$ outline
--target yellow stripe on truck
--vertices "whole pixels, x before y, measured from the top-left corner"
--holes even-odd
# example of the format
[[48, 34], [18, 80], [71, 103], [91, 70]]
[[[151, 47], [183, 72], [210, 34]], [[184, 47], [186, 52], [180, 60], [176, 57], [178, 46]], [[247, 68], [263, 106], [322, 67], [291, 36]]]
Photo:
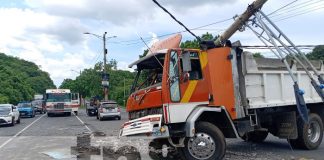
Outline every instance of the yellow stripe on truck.
[[[197, 85], [198, 81], [196, 80], [191, 80], [190, 79], [189, 84], [181, 100], [181, 103], [185, 103], [189, 102], [190, 99]], [[200, 55], [200, 61], [202, 69], [203, 70], [207, 65], [208, 61], [207, 56], [207, 52], [202, 52]]]
[[189, 84], [184, 94], [182, 100], [181, 98], [181, 103], [185, 103], [189, 102], [190, 99], [195, 89], [198, 82], [197, 80], [192, 80], [188, 82], [190, 83]]
[[207, 52], [202, 52], [200, 55], [200, 61], [202, 69], [204, 69], [206, 66], [208, 61], [207, 56]]

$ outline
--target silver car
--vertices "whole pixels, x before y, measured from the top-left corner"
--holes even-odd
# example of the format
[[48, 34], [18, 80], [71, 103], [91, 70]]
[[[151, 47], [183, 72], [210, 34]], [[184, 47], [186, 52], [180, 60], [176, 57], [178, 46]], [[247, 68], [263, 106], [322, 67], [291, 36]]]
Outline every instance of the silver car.
[[106, 118], [114, 118], [120, 120], [121, 118], [120, 108], [118, 106], [116, 102], [112, 101], [107, 101], [109, 102], [102, 102], [100, 103], [100, 107], [98, 109], [97, 119], [99, 119], [101, 121]]

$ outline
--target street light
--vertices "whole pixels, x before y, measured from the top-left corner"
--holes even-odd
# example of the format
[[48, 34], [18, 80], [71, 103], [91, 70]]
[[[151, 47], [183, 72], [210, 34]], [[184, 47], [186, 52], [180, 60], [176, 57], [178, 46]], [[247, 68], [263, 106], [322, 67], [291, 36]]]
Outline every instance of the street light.
[[102, 84], [104, 88], [104, 100], [107, 101], [108, 99], [108, 89], [109, 83], [107, 74], [106, 65], [106, 60], [107, 62], [106, 56], [108, 52], [108, 50], [106, 48], [106, 40], [108, 40], [112, 38], [116, 38], [118, 36], [114, 36], [106, 37], [107, 32], [104, 32], [103, 36], [98, 35], [93, 33], [87, 32], [83, 33], [86, 34], [92, 35], [96, 37], [101, 40], [103, 40], [103, 46], [104, 60], [103, 75], [102, 80]]

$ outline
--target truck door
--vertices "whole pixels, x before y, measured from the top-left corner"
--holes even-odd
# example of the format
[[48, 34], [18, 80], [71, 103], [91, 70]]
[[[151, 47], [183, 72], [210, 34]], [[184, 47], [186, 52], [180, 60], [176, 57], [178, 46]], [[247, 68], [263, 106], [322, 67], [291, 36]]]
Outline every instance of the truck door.
[[80, 93], [71, 93], [71, 99], [72, 105], [80, 106], [78, 105], [80, 105], [79, 94]]
[[207, 60], [204, 56], [200, 56], [201, 53], [197, 50], [190, 50], [186, 51], [178, 50], [170, 50], [167, 60], [168, 68], [166, 69], [168, 76], [167, 80], [168, 96], [169, 101], [163, 105], [163, 110], [166, 123], [173, 123], [184, 122], [186, 118], [197, 105], [208, 104], [208, 84], [203, 72], [207, 64]]
[[171, 50], [169, 55], [168, 82], [170, 101], [171, 103], [175, 103], [208, 102], [208, 85], [203, 71], [206, 70], [207, 61], [205, 53], [201, 53], [197, 50], [182, 50], [184, 51], [176, 50]]

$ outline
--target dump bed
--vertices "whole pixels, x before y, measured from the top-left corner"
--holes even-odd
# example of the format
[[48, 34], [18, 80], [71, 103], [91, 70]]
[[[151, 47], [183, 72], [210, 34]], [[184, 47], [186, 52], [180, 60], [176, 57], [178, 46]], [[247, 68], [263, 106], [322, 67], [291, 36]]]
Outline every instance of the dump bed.
[[[241, 63], [238, 71], [240, 79], [240, 85], [239, 87], [241, 95], [242, 105], [246, 106], [249, 108], [260, 108], [278, 106], [283, 106], [296, 104], [293, 86], [293, 81], [289, 75], [287, 70], [284, 65], [280, 59], [266, 58], [254, 58], [252, 54], [248, 52], [243, 52], [241, 59], [242, 63]], [[293, 61], [288, 61], [296, 77], [297, 77], [300, 88], [305, 91], [304, 98], [307, 103], [317, 103], [322, 102], [321, 99], [316, 92], [310, 82], [310, 79], [300, 65], [297, 64]], [[322, 75], [324, 74], [323, 63], [322, 61], [311, 61], [314, 66], [320, 73]], [[316, 76], [313, 78], [317, 80]]]

